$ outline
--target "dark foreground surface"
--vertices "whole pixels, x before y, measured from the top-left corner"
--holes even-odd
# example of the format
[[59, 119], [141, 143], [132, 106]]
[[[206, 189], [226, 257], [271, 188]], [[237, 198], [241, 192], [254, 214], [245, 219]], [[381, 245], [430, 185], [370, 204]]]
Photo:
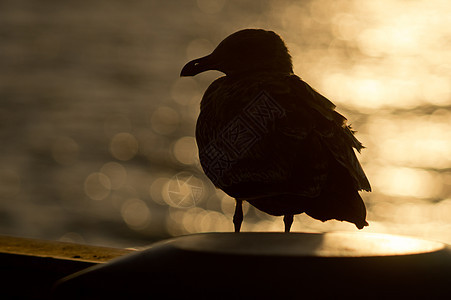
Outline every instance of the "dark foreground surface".
[[0, 299], [48, 299], [53, 285], [57, 280], [76, 272], [98, 264], [106, 262], [114, 258], [130, 253], [133, 250], [93, 246], [72, 243], [5, 236], [0, 236], [0, 275], [1, 285]]
[[163, 298], [220, 299], [262, 299], [288, 297], [292, 299], [301, 298], [367, 299], [408, 298], [433, 298], [451, 294], [451, 248], [444, 244], [397, 236], [372, 234], [335, 232], [322, 234], [302, 233], [285, 234], [281, 233], [212, 233], [184, 236], [157, 243], [145, 250], [121, 257], [105, 264], [92, 267], [67, 277], [59, 282], [53, 296], [58, 299], [93, 299], [111, 297], [158, 299]]

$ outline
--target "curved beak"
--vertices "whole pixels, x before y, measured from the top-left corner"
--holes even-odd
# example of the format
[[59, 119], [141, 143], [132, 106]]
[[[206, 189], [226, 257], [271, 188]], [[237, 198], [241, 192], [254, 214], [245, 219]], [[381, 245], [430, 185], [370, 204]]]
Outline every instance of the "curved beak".
[[212, 59], [211, 54], [204, 57], [193, 60], [189, 62], [185, 65], [181, 71], [180, 75], [181, 77], [186, 76], [194, 76], [205, 71], [210, 70], [216, 70], [217, 64], [214, 63]]

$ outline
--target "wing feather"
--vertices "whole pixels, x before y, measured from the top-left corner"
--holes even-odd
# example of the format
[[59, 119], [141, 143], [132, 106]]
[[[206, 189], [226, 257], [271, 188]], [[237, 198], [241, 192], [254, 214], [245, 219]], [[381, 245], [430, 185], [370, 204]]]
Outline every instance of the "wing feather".
[[296, 86], [295, 89], [299, 96], [304, 102], [318, 113], [317, 122], [315, 130], [322, 138], [322, 140], [333, 156], [339, 163], [347, 169], [355, 181], [356, 187], [359, 190], [371, 191], [371, 187], [360, 163], [357, 158], [353, 148], [359, 152], [364, 147], [361, 142], [357, 140], [351, 128], [347, 123], [347, 119], [339, 113], [335, 111], [335, 105], [329, 100], [320, 94], [297, 76], [291, 76], [292, 84]]

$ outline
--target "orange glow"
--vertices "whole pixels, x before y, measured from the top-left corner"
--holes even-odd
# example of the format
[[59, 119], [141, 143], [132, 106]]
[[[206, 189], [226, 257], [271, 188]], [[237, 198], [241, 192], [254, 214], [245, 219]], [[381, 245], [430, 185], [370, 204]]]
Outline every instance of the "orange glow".
[[[449, 68], [451, 60], [449, 45], [445, 43], [451, 31], [451, 22], [448, 16], [451, 12], [451, 5], [445, 1], [416, 1], [411, 3], [395, 0], [373, 1], [337, 1], [317, 0], [306, 3], [294, 2], [283, 5], [277, 2], [271, 3], [264, 27], [273, 29], [284, 37], [293, 58], [295, 72], [335, 103], [340, 111], [344, 111], [358, 131], [357, 136], [367, 148], [362, 151], [362, 162], [373, 186], [373, 193], [361, 195], [367, 201], [370, 227], [366, 231], [409, 234], [449, 240], [450, 227], [442, 226], [437, 230], [437, 223], [450, 224], [449, 219], [444, 212], [449, 210], [448, 200], [451, 190], [451, 176], [446, 170], [451, 167], [451, 115], [446, 107], [451, 104], [451, 83], [449, 79]], [[234, 200], [221, 192], [205, 194], [207, 201], [204, 205], [186, 210], [177, 210], [177, 218], [168, 217], [168, 228], [179, 234], [211, 230], [223, 222], [231, 227], [231, 220], [234, 210]], [[208, 73], [199, 77], [175, 79], [170, 93], [174, 102], [186, 108], [197, 108], [202, 93], [211, 81], [220, 75]], [[282, 218], [269, 216], [253, 208], [245, 206], [246, 217], [243, 226], [243, 231], [282, 231]], [[318, 222], [302, 214], [294, 218], [293, 231], [312, 231], [355, 230], [352, 225], [336, 221]], [[199, 37], [187, 43], [186, 50], [188, 60], [210, 53], [217, 41]], [[194, 150], [190, 138], [185, 136], [178, 139], [172, 148], [174, 157], [181, 164], [192, 165], [191, 157]], [[394, 251], [408, 247], [406, 240], [386, 242], [386, 246]], [[212, 15], [215, 4], [221, 10], [219, 3], [212, 4], [211, 12], [203, 1], [197, 1], [201, 12]], [[211, 202], [219, 202], [220, 207], [213, 211], [206, 207]], [[198, 112], [189, 109], [189, 117], [195, 119]], [[258, 21], [248, 27], [257, 27]], [[428, 111], [423, 111], [423, 107], [428, 107]]]
[[197, 154], [197, 148], [196, 144], [195, 139], [194, 137], [186, 136], [181, 138], [176, 141], [173, 147], [173, 153], [176, 159], [181, 163], [187, 165], [192, 165], [196, 163], [197, 163], [198, 159]]
[[420, 240], [407, 237], [378, 235], [377, 234], [365, 236], [358, 240], [356, 240], [354, 235], [345, 233], [337, 233], [325, 235], [324, 240], [321, 246], [318, 250], [318, 255], [330, 257], [331, 256], [356, 256], [393, 255], [401, 255], [432, 252], [443, 249], [444, 245], [440, 243]]
[[89, 175], [86, 179], [84, 185], [84, 189], [87, 196], [94, 200], [102, 200], [108, 196], [110, 192], [111, 186], [110, 180], [107, 176], [102, 173], [94, 172]]
[[113, 156], [119, 160], [126, 161], [131, 159], [137, 154], [139, 146], [138, 147], [138, 142], [132, 134], [128, 133], [117, 133], [113, 138], [110, 144], [110, 150]]
[[[0, 180], [1, 210], [5, 234], [25, 234], [42, 238], [61, 237], [68, 240], [91, 242], [104, 241], [122, 248], [125, 238], [135, 243], [133, 234], [118, 237], [108, 228], [101, 228], [83, 236], [82, 231], [92, 224], [118, 222], [151, 238], [200, 232], [233, 230], [234, 199], [217, 190], [203, 173], [194, 136], [202, 95], [211, 82], [224, 74], [211, 70], [193, 78], [179, 78], [181, 67], [189, 60], [209, 54], [225, 36], [242, 28], [263, 28], [277, 32], [286, 42], [292, 56], [295, 73], [336, 104], [357, 132], [356, 136], [366, 147], [359, 156], [373, 188], [373, 193], [360, 193], [367, 206], [369, 226], [362, 231], [411, 235], [451, 243], [451, 2], [447, 0], [371, 0], [249, 1], [197, 0], [153, 5], [151, 1], [132, 1], [124, 5], [119, 1], [100, 1], [93, 5], [79, 1], [75, 9], [64, 1], [42, 2], [39, 10], [28, 1], [2, 3], [0, 23], [5, 30], [0, 41], [0, 90], [2, 97], [0, 133], [2, 137]], [[273, 217], [259, 211], [245, 202], [243, 231], [283, 231], [282, 217]], [[321, 222], [302, 214], [295, 217], [292, 232], [356, 231], [354, 225], [336, 221]], [[386, 247], [403, 249], [403, 241], [391, 241]], [[77, 233], [72, 224], [83, 224]], [[55, 12], [50, 18], [40, 11]]]
[[122, 205], [121, 210], [121, 214], [124, 221], [128, 226], [132, 228], [137, 230], [146, 228], [150, 221], [150, 211], [144, 201], [134, 198], [133, 199], [129, 199]]
[[121, 187], [125, 182], [127, 177], [127, 173], [125, 169], [121, 164], [114, 162], [109, 162], [105, 164], [104, 164], [100, 170], [101, 172], [109, 178], [111, 186], [111, 189], [117, 189]]
[[375, 188], [380, 192], [388, 195], [399, 196], [408, 196], [420, 198], [430, 198], [439, 197], [441, 190], [441, 184], [434, 175], [430, 172], [408, 168], [385, 168], [383, 167], [376, 171], [373, 177], [373, 183]]

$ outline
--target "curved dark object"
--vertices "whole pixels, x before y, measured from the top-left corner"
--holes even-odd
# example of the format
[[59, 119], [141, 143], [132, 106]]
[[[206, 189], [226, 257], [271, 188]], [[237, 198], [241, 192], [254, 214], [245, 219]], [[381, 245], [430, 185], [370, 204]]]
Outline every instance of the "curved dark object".
[[149, 248], [79, 272], [60, 281], [54, 292], [54, 299], [106, 299], [110, 298], [133, 299], [284, 299], [379, 299], [443, 299], [451, 295], [451, 250], [449, 246], [440, 243], [399, 236], [345, 232], [321, 234], [297, 233], [284, 234], [280, 233], [214, 233], [185, 236], [157, 243]]

